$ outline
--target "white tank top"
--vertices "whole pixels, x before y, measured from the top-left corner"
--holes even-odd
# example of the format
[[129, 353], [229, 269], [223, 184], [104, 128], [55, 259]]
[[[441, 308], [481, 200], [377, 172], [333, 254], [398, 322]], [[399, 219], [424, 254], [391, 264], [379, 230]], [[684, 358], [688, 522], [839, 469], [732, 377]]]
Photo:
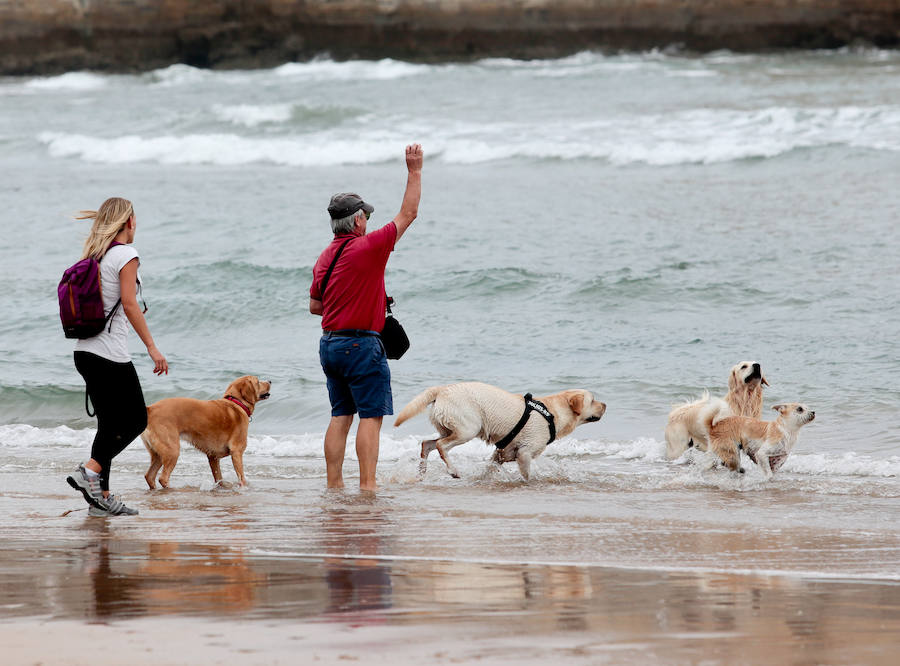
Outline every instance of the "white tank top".
[[[89, 352], [115, 362], [129, 362], [131, 358], [128, 347], [128, 334], [130, 327], [121, 303], [115, 313], [106, 324], [102, 332], [93, 337], [76, 341], [75, 350]], [[110, 248], [100, 262], [100, 274], [104, 311], [107, 316], [121, 297], [120, 271], [131, 260], [139, 257], [137, 250], [131, 245], [122, 244]]]

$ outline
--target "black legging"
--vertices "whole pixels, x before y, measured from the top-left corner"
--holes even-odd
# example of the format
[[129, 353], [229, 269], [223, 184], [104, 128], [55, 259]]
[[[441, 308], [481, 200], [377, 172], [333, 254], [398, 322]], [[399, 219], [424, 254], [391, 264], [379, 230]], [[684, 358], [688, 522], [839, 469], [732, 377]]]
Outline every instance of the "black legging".
[[147, 426], [147, 411], [137, 374], [131, 362], [115, 362], [86, 351], [74, 351], [75, 366], [86, 382], [87, 390], [98, 421], [98, 429], [92, 445], [91, 457], [101, 465], [100, 482], [103, 491], [109, 491], [110, 466], [112, 459], [128, 446]]

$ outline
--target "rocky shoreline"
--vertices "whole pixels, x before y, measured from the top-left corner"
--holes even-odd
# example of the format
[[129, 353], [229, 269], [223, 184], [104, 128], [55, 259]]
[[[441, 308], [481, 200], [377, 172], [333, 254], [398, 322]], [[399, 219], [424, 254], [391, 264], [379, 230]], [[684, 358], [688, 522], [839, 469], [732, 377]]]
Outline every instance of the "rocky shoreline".
[[491, 56], [530, 58], [563, 56], [581, 50], [641, 50], [674, 47], [695, 51], [723, 49], [746, 51], [799, 48], [832, 48], [860, 44], [886, 48], [900, 47], [900, 2], [896, 0], [252, 0], [21, 0], [0, 3], [0, 75], [48, 74], [72, 70], [139, 71], [180, 63], [201, 67], [264, 67], [326, 54], [336, 59], [389, 57], [416, 61], [457, 60]]

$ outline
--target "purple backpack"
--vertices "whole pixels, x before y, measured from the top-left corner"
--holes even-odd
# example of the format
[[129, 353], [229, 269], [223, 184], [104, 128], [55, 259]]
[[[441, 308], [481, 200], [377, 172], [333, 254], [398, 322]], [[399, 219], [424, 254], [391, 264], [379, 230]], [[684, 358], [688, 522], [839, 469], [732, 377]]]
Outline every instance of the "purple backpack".
[[[83, 339], [90, 338], [100, 333], [121, 304], [121, 298], [106, 316], [104, 312], [99, 260], [88, 258], [75, 263], [64, 272], [58, 287], [60, 315], [65, 337]], [[110, 247], [122, 244], [114, 240]]]

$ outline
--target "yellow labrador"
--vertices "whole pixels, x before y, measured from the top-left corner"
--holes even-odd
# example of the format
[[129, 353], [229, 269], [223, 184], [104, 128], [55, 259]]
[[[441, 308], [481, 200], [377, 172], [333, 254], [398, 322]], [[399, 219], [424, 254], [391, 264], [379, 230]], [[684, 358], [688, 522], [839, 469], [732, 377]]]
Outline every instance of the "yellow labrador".
[[733, 416], [722, 418], [708, 417], [709, 447], [724, 463], [730, 470], [744, 472], [740, 465], [740, 449], [745, 450], [751, 460], [761, 468], [767, 478], [771, 478], [774, 471], [778, 469], [790, 453], [797, 441], [799, 428], [815, 419], [815, 412], [810, 410], [806, 405], [798, 403], [779, 404], [773, 407], [779, 414], [775, 421], [767, 422], [747, 417]]
[[156, 488], [156, 476], [160, 469], [159, 484], [168, 488], [170, 476], [180, 455], [180, 440], [185, 439], [206, 455], [216, 484], [222, 481], [219, 459], [229, 455], [241, 486], [247, 485], [241, 458], [246, 448], [249, 422], [257, 402], [269, 398], [271, 383], [254, 376], [243, 376], [232, 382], [221, 399], [207, 401], [180, 397], [163, 399], [148, 407], [148, 426], [140, 436], [151, 455], [151, 463], [144, 477], [151, 489]]
[[[439, 438], [422, 442], [420, 470], [424, 472], [429, 453], [436, 448], [453, 478], [460, 475], [447, 457], [448, 450], [478, 437], [492, 445], [504, 440], [516, 427], [526, 410], [526, 398], [487, 384], [476, 381], [428, 388], [405, 406], [393, 425], [398, 426], [431, 405], [430, 420], [439, 433]], [[596, 400], [589, 391], [579, 389], [566, 391], [532, 400], [533, 409], [521, 429], [503, 449], [496, 449], [493, 462], [501, 463], [516, 460], [523, 477], [529, 479], [531, 461], [542, 453], [553, 438], [566, 436], [583, 423], [598, 421], [605, 413], [606, 405]], [[541, 413], [545, 407], [547, 412], [546, 416]]]
[[665, 432], [665, 437], [667, 448], [667, 458], [671, 460], [679, 457], [690, 447], [695, 446], [700, 450], [706, 450], [708, 445], [707, 426], [708, 417], [743, 416], [759, 419], [762, 409], [762, 386], [769, 386], [758, 362], [744, 361], [737, 364], [731, 369], [728, 382], [729, 389], [724, 398], [711, 398], [707, 392], [698, 400], [677, 406], [670, 412]]

